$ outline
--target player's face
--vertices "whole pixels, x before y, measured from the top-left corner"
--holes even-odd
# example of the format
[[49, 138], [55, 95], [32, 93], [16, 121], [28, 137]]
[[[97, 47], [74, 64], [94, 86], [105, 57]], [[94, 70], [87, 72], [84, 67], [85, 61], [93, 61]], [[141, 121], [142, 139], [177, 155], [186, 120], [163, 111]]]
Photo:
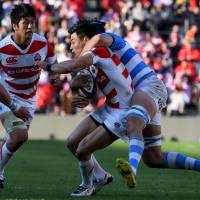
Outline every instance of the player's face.
[[23, 19], [22, 17], [18, 24], [13, 24], [14, 33], [13, 34], [15, 39], [17, 39], [17, 43], [18, 42], [23, 45], [28, 44], [29, 44], [32, 38], [32, 36], [35, 31], [35, 18], [34, 18], [30, 16], [24, 18]]
[[85, 45], [85, 40], [80, 39], [76, 33], [76, 32], [72, 34], [71, 37], [71, 47], [70, 47], [73, 53], [77, 56], [81, 54], [82, 50]]

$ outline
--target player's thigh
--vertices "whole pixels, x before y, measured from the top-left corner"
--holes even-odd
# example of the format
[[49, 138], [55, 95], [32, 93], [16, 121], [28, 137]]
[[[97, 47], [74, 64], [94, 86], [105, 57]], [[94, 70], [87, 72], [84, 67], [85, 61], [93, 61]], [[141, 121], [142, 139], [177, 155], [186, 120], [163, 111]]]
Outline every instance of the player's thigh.
[[86, 137], [81, 141], [78, 148], [80, 152], [83, 152], [92, 153], [97, 150], [100, 149], [102, 149], [108, 146], [113, 143], [116, 139], [112, 137], [111, 136], [106, 130], [103, 126], [100, 126], [98, 127]]
[[98, 127], [97, 126], [93, 120], [92, 120], [90, 116], [87, 116], [87, 117], [83, 119], [71, 133], [67, 139], [67, 143], [69, 143], [78, 144], [80, 141], [94, 130]]
[[156, 114], [157, 110], [157, 108], [155, 102], [152, 97], [151, 97], [146, 93], [141, 90], [137, 90], [133, 96], [131, 103], [131, 106], [137, 105], [143, 107], [147, 111], [151, 118]]

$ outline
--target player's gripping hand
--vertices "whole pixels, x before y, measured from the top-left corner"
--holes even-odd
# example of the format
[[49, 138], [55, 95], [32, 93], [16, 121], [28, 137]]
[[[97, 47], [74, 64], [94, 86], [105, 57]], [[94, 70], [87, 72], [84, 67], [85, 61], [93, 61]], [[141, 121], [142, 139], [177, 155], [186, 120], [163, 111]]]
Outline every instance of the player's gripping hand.
[[88, 80], [90, 77], [89, 75], [85, 74], [79, 74], [81, 75], [74, 76], [70, 84], [70, 87], [73, 89], [78, 89], [87, 85], [88, 84]]
[[86, 98], [79, 95], [73, 95], [72, 98], [72, 107], [84, 108], [85, 107], [89, 104], [89, 100]]
[[10, 105], [8, 106], [10, 109], [15, 115], [17, 117], [25, 121], [26, 121], [31, 118], [32, 118], [27, 108], [19, 105], [14, 101], [12, 100]]
[[45, 61], [39, 61], [41, 62], [36, 62], [38, 63], [34, 64], [41, 68], [48, 71], [47, 69], [48, 63]]
[[18, 109], [13, 111], [13, 112], [15, 115], [17, 117], [23, 120], [24, 121], [26, 121], [31, 118], [31, 116], [28, 110], [24, 107], [19, 107]]

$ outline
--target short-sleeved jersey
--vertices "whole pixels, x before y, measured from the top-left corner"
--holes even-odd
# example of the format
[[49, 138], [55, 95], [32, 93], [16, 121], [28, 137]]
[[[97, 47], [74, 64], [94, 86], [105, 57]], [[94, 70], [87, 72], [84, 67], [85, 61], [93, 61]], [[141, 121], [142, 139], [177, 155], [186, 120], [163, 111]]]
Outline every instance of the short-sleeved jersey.
[[32, 37], [31, 43], [29, 45], [26, 49], [21, 49], [13, 40], [11, 35], [9, 35], [0, 42], [0, 64], [1, 71], [0, 75], [2, 76], [2, 82], [11, 95], [15, 98], [21, 99], [23, 101], [29, 102], [31, 103], [35, 101], [35, 97], [37, 86], [39, 79], [41, 69], [36, 65], [37, 62], [46, 60], [47, 62], [52, 64], [56, 61], [56, 57], [53, 49], [49, 43], [47, 42], [46, 38], [35, 33], [34, 33]]
[[126, 41], [122, 38], [112, 33], [106, 33], [113, 37], [113, 42], [111, 46], [109, 48], [117, 55], [120, 60], [124, 65], [127, 69], [130, 74], [131, 78], [133, 82], [133, 85], [135, 89], [146, 79], [151, 76], [156, 75], [152, 68], [151, 68], [146, 64], [145, 64], [143, 60], [134, 48]]
[[106, 97], [106, 104], [112, 108], [128, 108], [130, 105], [131, 98], [133, 94], [133, 92], [132, 81], [129, 73], [122, 63], [120, 61], [118, 58], [112, 51], [105, 47], [96, 47], [91, 50], [90, 53], [92, 53], [93, 57], [93, 66], [90, 67], [90, 70], [94, 77], [97, 83], [99, 88]]

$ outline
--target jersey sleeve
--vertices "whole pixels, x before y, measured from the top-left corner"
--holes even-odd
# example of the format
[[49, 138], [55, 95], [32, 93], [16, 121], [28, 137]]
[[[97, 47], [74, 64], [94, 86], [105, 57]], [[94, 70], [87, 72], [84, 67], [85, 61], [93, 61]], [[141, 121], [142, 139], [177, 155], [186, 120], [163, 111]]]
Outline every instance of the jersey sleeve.
[[55, 54], [54, 49], [50, 43], [48, 41], [47, 44], [47, 54], [46, 61], [50, 64], [52, 64], [56, 62], [57, 58]]
[[123, 48], [124, 46], [125, 48], [126, 43], [124, 39], [117, 35], [112, 33], [107, 32], [105, 33], [109, 35], [113, 38], [113, 42], [109, 48], [113, 51], [117, 51]]
[[92, 53], [93, 57], [93, 64], [98, 64], [96, 63], [101, 62], [102, 59], [107, 59], [111, 57], [111, 53], [109, 52], [108, 48], [104, 47], [97, 47], [93, 48], [90, 52]]

